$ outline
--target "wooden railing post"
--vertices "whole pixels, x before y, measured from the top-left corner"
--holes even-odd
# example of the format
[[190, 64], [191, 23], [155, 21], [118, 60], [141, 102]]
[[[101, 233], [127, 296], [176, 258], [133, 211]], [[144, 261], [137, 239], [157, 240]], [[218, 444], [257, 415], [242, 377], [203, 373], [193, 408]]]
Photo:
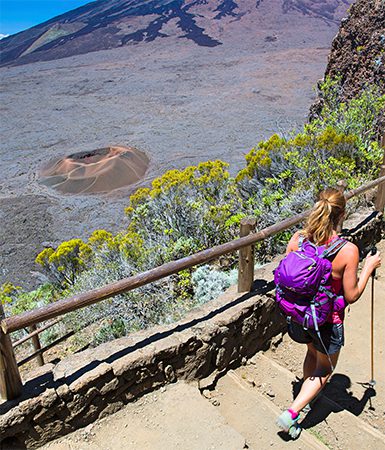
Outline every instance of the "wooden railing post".
[[[238, 292], [251, 292], [254, 276], [254, 245], [250, 245], [250, 246], [239, 249], [239, 259], [238, 282]], [[240, 237], [248, 236], [251, 232], [255, 231], [256, 223], [256, 219], [250, 218], [242, 218], [240, 225]]]
[[[21, 395], [22, 389], [22, 383], [16, 360], [13, 349], [11, 340], [9, 335], [4, 333], [0, 326], [0, 397], [5, 400], [11, 400], [16, 398]], [[0, 301], [0, 322], [4, 317], [4, 309]]]
[[[38, 334], [36, 334], [31, 337], [31, 338], [34, 350], [35, 350], [35, 352], [41, 349], [41, 346]], [[36, 357], [38, 365], [41, 366], [45, 365], [44, 364], [43, 354], [42, 353], [38, 353]], [[36, 331], [37, 327], [36, 324], [35, 324], [30, 327], [30, 331], [31, 333], [35, 331]]]
[[[376, 211], [384, 212], [385, 202], [385, 183], [383, 183], [379, 185], [377, 189], [377, 193], [375, 203], [375, 207]], [[384, 152], [382, 165], [381, 166], [379, 178], [380, 177], [385, 175], [385, 132], [382, 138], [381, 143], [381, 147], [382, 147]]]
[[[337, 182], [337, 189], [343, 194], [344, 194], [347, 187], [347, 183], [345, 180], [341, 180]], [[344, 216], [342, 216], [337, 226], [337, 230], [336, 228], [337, 233], [340, 233], [342, 230], [344, 220]]]

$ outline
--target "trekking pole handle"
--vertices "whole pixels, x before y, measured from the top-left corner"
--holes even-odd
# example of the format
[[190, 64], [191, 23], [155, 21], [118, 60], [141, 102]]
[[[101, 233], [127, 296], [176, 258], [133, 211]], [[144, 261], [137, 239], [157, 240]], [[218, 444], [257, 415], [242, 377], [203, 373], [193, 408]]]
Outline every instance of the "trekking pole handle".
[[[370, 251], [370, 253], [372, 256], [376, 254], [377, 252], [377, 248], [374, 246], [373, 246]], [[376, 274], [376, 269], [374, 269], [372, 273], [372, 277], [374, 277]]]

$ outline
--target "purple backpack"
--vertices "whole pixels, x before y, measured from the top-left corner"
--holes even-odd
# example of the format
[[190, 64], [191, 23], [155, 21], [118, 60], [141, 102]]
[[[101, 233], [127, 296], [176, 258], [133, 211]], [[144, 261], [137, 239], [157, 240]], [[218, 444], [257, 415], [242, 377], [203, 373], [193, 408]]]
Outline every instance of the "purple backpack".
[[332, 265], [331, 260], [347, 242], [340, 238], [336, 238], [327, 249], [325, 246], [317, 246], [300, 235], [298, 244], [299, 249], [288, 254], [280, 263], [274, 273], [274, 279], [276, 286], [276, 302], [284, 314], [292, 320], [303, 325], [304, 329], [316, 329], [325, 323], [330, 316], [333, 309], [334, 302], [337, 296], [332, 290]]

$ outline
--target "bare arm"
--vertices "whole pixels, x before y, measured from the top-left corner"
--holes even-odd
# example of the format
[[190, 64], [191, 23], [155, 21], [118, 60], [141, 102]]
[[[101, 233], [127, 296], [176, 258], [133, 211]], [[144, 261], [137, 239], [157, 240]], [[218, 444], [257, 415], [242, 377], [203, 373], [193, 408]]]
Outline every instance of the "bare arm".
[[294, 251], [298, 250], [298, 246], [299, 232], [297, 231], [291, 238], [287, 246], [286, 251], [286, 255], [293, 251]]
[[[359, 251], [357, 246], [353, 244], [348, 244], [340, 251], [341, 255], [337, 255], [337, 258], [341, 260], [338, 264], [339, 268], [336, 268], [337, 275], [339, 278], [342, 274], [344, 297], [347, 303], [351, 304], [357, 301], [362, 294], [373, 271], [374, 270], [381, 265], [380, 253], [367, 257], [359, 278], [358, 275]], [[298, 250], [298, 241], [300, 233], [296, 232], [292, 237], [287, 245], [286, 254]]]
[[354, 245], [349, 245], [344, 248], [344, 259], [346, 263], [343, 274], [343, 283], [344, 297], [347, 303], [351, 304], [357, 301], [362, 294], [373, 271], [374, 270], [381, 265], [381, 260], [379, 252], [378, 254], [372, 256], [368, 256], [365, 261], [364, 266], [359, 277], [357, 275], [359, 259], [359, 253], [358, 248]]

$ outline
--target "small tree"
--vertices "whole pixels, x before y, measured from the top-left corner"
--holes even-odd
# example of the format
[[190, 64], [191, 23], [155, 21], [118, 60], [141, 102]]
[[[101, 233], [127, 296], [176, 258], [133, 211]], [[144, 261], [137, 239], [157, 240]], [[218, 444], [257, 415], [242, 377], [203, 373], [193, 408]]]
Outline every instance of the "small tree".
[[90, 260], [92, 255], [92, 251], [90, 246], [86, 244], [80, 239], [72, 239], [72, 240], [61, 243], [55, 251], [53, 248], [46, 248], [37, 256], [35, 262], [41, 265], [46, 271], [53, 281], [63, 288], [74, 284], [77, 275], [88, 266], [86, 265]]

